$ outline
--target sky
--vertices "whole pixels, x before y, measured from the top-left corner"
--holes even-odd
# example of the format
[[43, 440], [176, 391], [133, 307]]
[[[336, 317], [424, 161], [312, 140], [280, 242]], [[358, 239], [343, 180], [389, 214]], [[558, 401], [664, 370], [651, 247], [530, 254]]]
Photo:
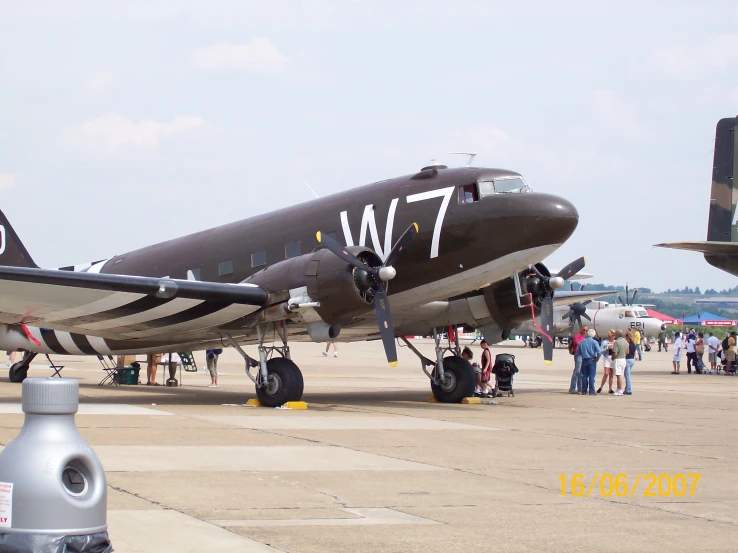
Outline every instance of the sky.
[[646, 286], [656, 291], [687, 286], [719, 289], [735, 286], [736, 278], [708, 265], [700, 254], [652, 248], [658, 242], [706, 239], [715, 123], [738, 114], [738, 1], [547, 2], [338, 0], [284, 1], [218, 0], [166, 1], [0, 0], [0, 205], [38, 265], [52, 267], [84, 263], [312, 199], [308, 184], [321, 196], [395, 176], [414, 173], [433, 159], [454, 167], [466, 162], [448, 151], [478, 152], [474, 165], [518, 170], [534, 190], [562, 195], [577, 206], [581, 219], [575, 234], [545, 263], [554, 269], [584, 254], [597, 282]]

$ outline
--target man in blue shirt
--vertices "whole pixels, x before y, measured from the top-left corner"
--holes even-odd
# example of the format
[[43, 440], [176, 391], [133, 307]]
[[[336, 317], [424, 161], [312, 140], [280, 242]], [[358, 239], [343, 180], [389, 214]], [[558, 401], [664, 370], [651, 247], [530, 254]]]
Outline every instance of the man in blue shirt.
[[581, 380], [582, 384], [581, 391], [582, 395], [596, 395], [595, 382], [596, 368], [597, 362], [601, 355], [601, 349], [594, 337], [596, 333], [594, 329], [587, 330], [587, 337], [578, 344], [578, 352], [582, 359], [581, 372]]

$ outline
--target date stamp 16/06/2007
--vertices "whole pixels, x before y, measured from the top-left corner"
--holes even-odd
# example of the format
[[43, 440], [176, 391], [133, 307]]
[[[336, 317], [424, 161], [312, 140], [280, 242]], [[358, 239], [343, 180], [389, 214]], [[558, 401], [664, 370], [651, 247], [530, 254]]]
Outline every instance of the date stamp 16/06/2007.
[[593, 492], [603, 497], [625, 497], [632, 498], [637, 494], [646, 497], [694, 497], [697, 484], [701, 476], [699, 473], [680, 473], [672, 474], [639, 473], [635, 476], [622, 473], [615, 474], [609, 473], [595, 473], [591, 479], [585, 480], [583, 473], [576, 473], [570, 478], [565, 474], [559, 474], [562, 496], [569, 494], [575, 497], [582, 497], [589, 498]]

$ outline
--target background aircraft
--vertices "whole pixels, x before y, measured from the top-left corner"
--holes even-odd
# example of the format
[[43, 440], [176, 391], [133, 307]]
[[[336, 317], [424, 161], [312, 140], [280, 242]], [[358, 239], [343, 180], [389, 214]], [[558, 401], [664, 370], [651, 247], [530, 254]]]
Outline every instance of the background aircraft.
[[712, 185], [711, 189], [707, 241], [676, 242], [657, 244], [658, 247], [688, 250], [702, 252], [708, 263], [738, 277], [738, 211], [736, 207], [738, 203], [738, 169], [735, 161], [738, 156], [738, 141], [736, 137], [738, 130], [738, 117], [721, 119], [718, 123], [716, 129]]
[[[10, 380], [22, 381], [35, 354], [101, 354], [192, 351], [229, 344], [239, 349], [262, 404], [273, 406], [302, 398], [303, 377], [290, 355], [288, 340], [313, 341], [382, 340], [390, 365], [397, 363], [395, 336], [437, 333], [435, 329], [460, 324], [482, 329], [485, 336], [504, 336], [542, 308], [544, 329], [553, 327], [553, 306], [574, 297], [596, 297], [597, 293], [556, 291], [585, 265], [582, 257], [552, 276], [540, 261], [557, 249], [575, 230], [579, 216], [573, 205], [563, 198], [531, 191], [518, 173], [501, 169], [429, 167], [415, 174], [387, 180], [87, 264], [52, 271], [38, 268], [3, 214], [0, 223], [0, 349], [26, 351], [25, 357], [10, 368]], [[437, 337], [435, 359], [427, 359], [414, 349], [439, 401], [456, 402], [473, 393], [475, 372], [460, 356], [459, 343], [444, 348]], [[258, 357], [250, 357], [241, 345], [257, 344]], [[543, 355], [550, 361], [553, 346], [549, 344]]]

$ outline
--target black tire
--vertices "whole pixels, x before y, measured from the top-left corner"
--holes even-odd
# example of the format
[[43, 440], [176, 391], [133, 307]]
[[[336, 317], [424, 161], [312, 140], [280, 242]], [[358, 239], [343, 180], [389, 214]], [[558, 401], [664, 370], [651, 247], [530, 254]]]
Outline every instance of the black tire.
[[288, 359], [280, 357], [276, 357], [267, 361], [267, 369], [269, 381], [267, 387], [257, 388], [256, 391], [257, 397], [262, 405], [268, 407], [277, 407], [289, 401], [299, 401], [302, 397], [304, 385], [303, 377], [297, 365]]
[[13, 364], [9, 369], [9, 379], [11, 382], [18, 383], [23, 382], [27, 377], [29, 367], [28, 365], [24, 365], [22, 361]]
[[447, 383], [443, 386], [431, 383], [431, 387], [433, 395], [439, 402], [448, 403], [460, 403], [463, 398], [473, 396], [475, 385], [475, 372], [471, 364], [463, 358], [455, 356], [445, 357], [443, 361], [444, 372], [447, 373]]

